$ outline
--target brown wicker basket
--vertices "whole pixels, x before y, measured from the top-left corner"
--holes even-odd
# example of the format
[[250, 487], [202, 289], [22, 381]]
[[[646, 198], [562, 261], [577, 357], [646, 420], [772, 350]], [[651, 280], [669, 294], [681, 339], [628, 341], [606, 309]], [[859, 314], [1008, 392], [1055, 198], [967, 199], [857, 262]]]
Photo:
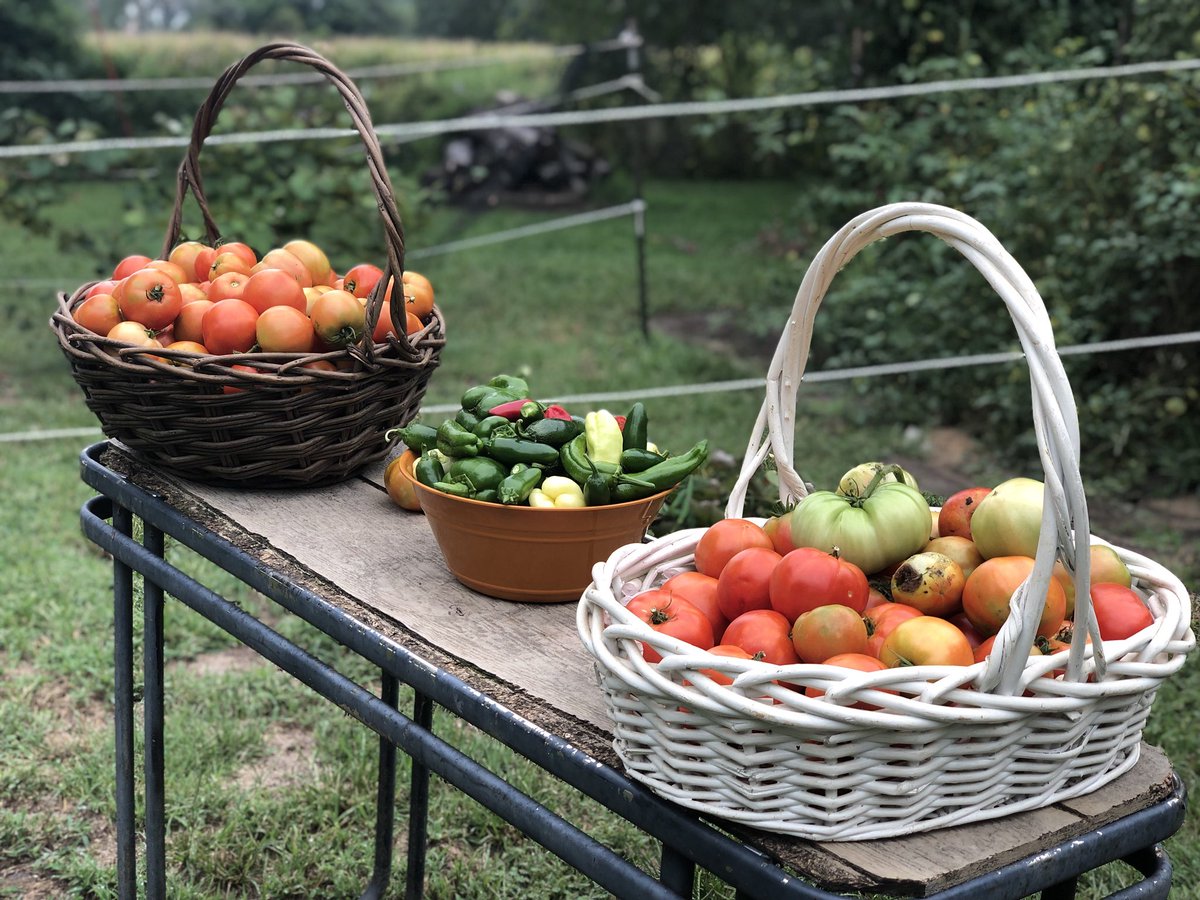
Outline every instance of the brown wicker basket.
[[[221, 235], [208, 207], [200, 176], [199, 153], [229, 92], [245, 72], [264, 59], [288, 60], [312, 66], [339, 90], [362, 140], [385, 232], [387, 261], [383, 276], [367, 300], [367, 329], [360, 344], [326, 353], [207, 355], [135, 347], [103, 337], [79, 325], [71, 315], [92, 283], [59, 297], [50, 324], [90, 407], [108, 435], [165, 469], [194, 480], [262, 487], [306, 486], [341, 480], [388, 453], [387, 432], [414, 419], [445, 342], [444, 318], [436, 305], [423, 330], [407, 336], [403, 304], [390, 304], [394, 333], [383, 344], [371, 341], [390, 275], [399, 284], [403, 272], [404, 234], [393, 190], [364, 99], [351, 80], [317, 52], [296, 44], [274, 43], [255, 50], [223, 73], [196, 114], [190, 146], [179, 168], [175, 203], [163, 246], [163, 258], [179, 240], [183, 205], [190, 190], [200, 208], [209, 242], [215, 244]], [[336, 371], [305, 367], [318, 359], [334, 363]], [[234, 368], [252, 364], [255, 372]]]

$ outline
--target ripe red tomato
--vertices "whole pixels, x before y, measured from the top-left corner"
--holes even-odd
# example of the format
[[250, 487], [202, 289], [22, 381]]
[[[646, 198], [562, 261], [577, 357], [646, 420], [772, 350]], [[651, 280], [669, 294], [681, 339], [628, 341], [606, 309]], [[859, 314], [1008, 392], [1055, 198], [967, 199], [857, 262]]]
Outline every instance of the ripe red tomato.
[[792, 622], [805, 612], [825, 604], [844, 604], [860, 613], [865, 610], [869, 594], [869, 587], [866, 576], [859, 567], [837, 555], [813, 548], [803, 547], [792, 551], [784, 556], [772, 575], [770, 587], [770, 605]]
[[187, 276], [187, 281], [196, 280], [195, 267], [197, 257], [203, 250], [207, 249], [204, 244], [194, 240], [186, 240], [178, 243], [172, 248], [167, 257], [169, 261], [181, 267]]
[[[722, 644], [709, 648], [708, 652], [713, 655], [740, 659], [753, 659], [752, 655], [736, 645]], [[700, 671], [716, 683], [728, 686], [734, 680], [729, 676], [715, 669], [701, 669]]]
[[153, 268], [144, 268], [128, 276], [125, 281], [118, 301], [123, 319], [137, 322], [156, 331], [168, 327], [174, 320], [182, 306], [182, 298], [178, 285], [161, 271]]
[[[236, 364], [229, 367], [233, 370], [250, 373], [256, 373], [260, 370], [252, 366], [241, 364]], [[222, 388], [223, 394], [234, 394], [243, 392], [244, 388], [227, 385]]]
[[951, 665], [968, 666], [974, 664], [974, 655], [971, 646], [960, 630], [947, 620], [932, 616], [919, 616], [900, 623], [883, 642], [879, 658], [887, 667], [934, 665]]
[[830, 604], [821, 606], [802, 614], [796, 619], [791, 632], [793, 645], [800, 660], [809, 663], [820, 663], [839, 654], [866, 654], [868, 650], [868, 631], [861, 614], [857, 611], [841, 604]]
[[735, 518], [720, 520], [707, 528], [698, 541], [695, 552], [695, 566], [698, 572], [714, 577], [719, 577], [722, 569], [735, 554], [751, 547], [763, 547], [771, 549], [772, 544], [762, 527], [746, 519]]
[[307, 353], [312, 349], [315, 337], [312, 321], [303, 311], [286, 305], [268, 306], [260, 312], [256, 324], [256, 336], [259, 349], [264, 352]]
[[361, 263], [350, 268], [343, 277], [343, 284], [342, 289], [361, 299], [367, 297], [383, 275], [383, 271], [377, 266], [367, 263]]
[[[684, 599], [655, 588], [634, 596], [627, 605], [627, 609], [656, 631], [706, 650], [713, 646], [714, 641], [711, 624], [705, 614]], [[643, 643], [643, 656], [649, 662], [659, 662], [663, 657], [652, 647]]]
[[196, 254], [193, 265], [193, 274], [196, 282], [200, 283], [210, 281], [209, 271], [217, 253], [216, 248], [204, 246]]
[[77, 307], [73, 311], [72, 316], [78, 324], [99, 335], [107, 335], [122, 319], [118, 302], [111, 294], [103, 293], [98, 293], [89, 296]]
[[313, 303], [311, 309], [311, 317], [317, 336], [332, 347], [343, 348], [357, 343], [366, 329], [365, 309], [362, 304], [355, 296], [344, 290], [330, 290], [320, 295]]
[[761, 547], [750, 547], [737, 553], [724, 566], [718, 578], [717, 597], [721, 613], [729, 622], [751, 609], [765, 609], [770, 607], [770, 586], [772, 574], [782, 557], [771, 548]]
[[[967, 581], [962, 594], [963, 609], [970, 621], [984, 637], [996, 634], [1009, 615], [1011, 598], [1016, 590], [1029, 576], [1033, 569], [1034, 559], [1023, 556], [1003, 556], [987, 559], [975, 570]], [[1048, 586], [1037, 634], [1049, 637], [1054, 634], [1065, 617], [1066, 595], [1058, 581], [1051, 577]]]
[[84, 294], [85, 298], [89, 298], [97, 294], [112, 294], [114, 289], [119, 282], [112, 279], [106, 279], [95, 283]]
[[901, 622], [924, 615], [921, 611], [905, 604], [889, 602], [868, 609], [863, 617], [868, 634], [868, 647], [866, 652], [870, 655], [878, 657], [884, 641]]
[[306, 314], [307, 301], [302, 287], [291, 274], [279, 268], [262, 268], [250, 275], [242, 287], [241, 299], [250, 304], [261, 314], [271, 307], [278, 306], [287, 306]]
[[153, 259], [146, 266], [146, 268], [154, 268], [159, 270], [168, 276], [178, 285], [182, 285], [190, 280], [190, 275], [180, 266], [167, 260], [159, 259]]
[[790, 510], [780, 515], [769, 518], [762, 527], [771, 539], [776, 552], [783, 556], [796, 548], [791, 538], [791, 515]]
[[990, 493], [991, 488], [977, 486], [961, 490], [948, 497], [942, 506], [937, 518], [938, 532], [940, 537], [955, 536], [971, 539], [970, 521], [980, 501]]
[[256, 342], [256, 328], [258, 313], [253, 306], [237, 298], [228, 298], [217, 302], [206, 312], [202, 321], [202, 343], [214, 354], [221, 355], [248, 352]]
[[246, 274], [238, 272], [228, 272], [212, 280], [207, 291], [207, 298], [213, 302], [234, 298], [240, 299], [243, 295], [248, 278]]
[[215, 304], [207, 299], [184, 304], [174, 322], [174, 333], [177, 340], [183, 340], [203, 342], [202, 324], [204, 315]]
[[790, 637], [791, 624], [783, 615], [772, 609], [755, 609], [742, 614], [729, 623], [722, 638], [722, 643], [739, 646], [754, 657], [775, 665], [793, 664], [800, 662]]
[[1102, 640], [1120, 640], [1130, 637], [1154, 623], [1153, 615], [1135, 591], [1123, 584], [1102, 582], [1091, 585], [1090, 594], [1098, 626]]
[[728, 623], [728, 619], [721, 612], [717, 596], [718, 580], [698, 572], [684, 572], [667, 579], [659, 588], [671, 594], [680, 596], [701, 610], [708, 617], [713, 628], [714, 638], [719, 639]]
[[224, 253], [233, 253], [240, 257], [244, 260], [248, 267], [252, 267], [259, 261], [256, 252], [248, 245], [242, 242], [236, 241], [231, 241], [220, 244], [216, 249], [216, 255], [218, 256]]
[[116, 266], [111, 276], [113, 281], [120, 281], [137, 271], [143, 268], [151, 261], [151, 257], [136, 254], [124, 257]]
[[[888, 668], [883, 662], [876, 657], [860, 653], [846, 653], [836, 655], [825, 660], [824, 665], [833, 666], [867, 672], [884, 670]], [[824, 696], [825, 692], [815, 687], [807, 687], [805, 691], [806, 695], [814, 698]], [[853, 704], [851, 708], [868, 709], [878, 709], [878, 706], [860, 701]], [[887, 693], [897, 693], [893, 690], [882, 689]]]

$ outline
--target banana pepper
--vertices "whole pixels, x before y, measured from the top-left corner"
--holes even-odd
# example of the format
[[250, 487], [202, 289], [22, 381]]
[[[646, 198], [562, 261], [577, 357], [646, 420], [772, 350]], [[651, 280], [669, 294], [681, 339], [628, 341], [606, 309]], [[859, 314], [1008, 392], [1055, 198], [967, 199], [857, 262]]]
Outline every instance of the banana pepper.
[[594, 462], [618, 466], [624, 446], [622, 429], [615, 416], [607, 410], [601, 410], [587, 413], [585, 417], [584, 430], [586, 437], [587, 455]]
[[544, 479], [539, 487], [533, 489], [528, 496], [529, 507], [537, 508], [580, 508], [585, 506], [583, 491], [582, 487], [576, 482], [564, 476], [549, 476]]

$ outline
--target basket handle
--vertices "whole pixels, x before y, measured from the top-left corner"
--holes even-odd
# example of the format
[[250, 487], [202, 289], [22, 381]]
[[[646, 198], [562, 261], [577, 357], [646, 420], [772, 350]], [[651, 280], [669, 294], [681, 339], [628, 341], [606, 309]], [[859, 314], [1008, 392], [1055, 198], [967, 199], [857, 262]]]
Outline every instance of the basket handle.
[[[365, 100], [357, 87], [349, 77], [316, 51], [302, 45], [282, 42], [267, 44], [253, 51], [226, 69], [196, 113], [189, 148], [179, 168], [174, 206], [164, 240], [163, 259], [180, 238], [184, 202], [190, 190], [201, 211], [208, 240], [214, 243], [221, 234], [211, 213], [203, 186], [199, 163], [200, 149], [215, 125], [218, 115], [234, 85], [251, 68], [264, 60], [286, 60], [310, 66], [326, 77], [339, 91], [364, 146], [378, 209], [382, 218], [386, 242], [387, 262], [384, 274], [366, 301], [367, 327], [360, 343], [368, 361], [374, 356], [371, 335], [380, 313], [390, 276], [400, 291], [405, 252], [403, 227], [396, 203], [395, 194]], [[395, 342], [404, 356], [418, 357], [407, 337], [404, 303], [391, 304], [390, 315], [396, 336]]]
[[[1079, 467], [1079, 429], [1074, 397], [1056, 349], [1048, 312], [1030, 277], [984, 226], [962, 212], [934, 204], [909, 202], [886, 205], [862, 214], [845, 225], [820, 249], [807, 270], [767, 373], [766, 392], [742, 466], [726, 507], [725, 517], [741, 517], [749, 481], [771, 453], [777, 468], [781, 501], [802, 500], [810, 492], [793, 465], [796, 393], [809, 358], [815, 315], [836, 274], [860, 251], [875, 241], [909, 231], [929, 232], [956, 249], [979, 270], [1004, 302], [1016, 328], [1029, 368], [1032, 392], [1033, 423], [1044, 473], [1043, 518], [1033, 571], [1012, 600], [1020, 615], [1010, 616], [998, 636], [982, 685], [1014, 694], [1033, 641], [1054, 562], [1060, 557], [1075, 579], [1075, 620], [1084, 624], [1096, 647], [1101, 645], [1089, 595], [1089, 517]], [[1083, 680], [1084, 640], [1072, 641], [1067, 678]], [[1093, 654], [1097, 677], [1103, 677], [1105, 665], [1102, 653]]]

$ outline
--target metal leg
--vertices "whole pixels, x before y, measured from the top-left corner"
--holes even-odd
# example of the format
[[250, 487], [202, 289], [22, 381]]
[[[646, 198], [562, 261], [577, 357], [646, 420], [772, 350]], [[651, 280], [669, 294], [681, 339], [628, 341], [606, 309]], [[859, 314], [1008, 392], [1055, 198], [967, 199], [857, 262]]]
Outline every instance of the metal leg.
[[[412, 762], [410, 788], [406, 889], [405, 894], [406, 900], [420, 900], [423, 896], [427, 842], [429, 779], [429, 769], [414, 758]], [[418, 691], [414, 697], [413, 723], [427, 732], [431, 731], [434, 705], [433, 701]]]
[[[133, 900], [137, 897], [134, 793], [133, 698], [133, 597], [131, 568], [114, 557], [113, 597], [114, 601], [114, 695], [117, 857], [118, 896], [124, 900]], [[132, 534], [132, 514], [121, 506], [114, 506], [112, 519], [115, 530], [127, 537]]]
[[[143, 689], [146, 864], [146, 895], [153, 900], [166, 896], [164, 752], [163, 618], [164, 598], [162, 587], [143, 578], [144, 635], [143, 640]], [[143, 546], [161, 559], [164, 555], [164, 537], [162, 531], [143, 522]]]
[[664, 842], [662, 849], [660, 867], [660, 882], [684, 897], [692, 897], [695, 873], [695, 865], [691, 860]]
[[[380, 737], [379, 768], [377, 794], [377, 814], [375, 834], [375, 860], [372, 878], [361, 896], [361, 900], [375, 900], [385, 894], [391, 875], [394, 828], [394, 801], [396, 762], [396, 746], [385, 738]], [[381, 700], [393, 709], [398, 707], [399, 681], [384, 670], [381, 683]]]

